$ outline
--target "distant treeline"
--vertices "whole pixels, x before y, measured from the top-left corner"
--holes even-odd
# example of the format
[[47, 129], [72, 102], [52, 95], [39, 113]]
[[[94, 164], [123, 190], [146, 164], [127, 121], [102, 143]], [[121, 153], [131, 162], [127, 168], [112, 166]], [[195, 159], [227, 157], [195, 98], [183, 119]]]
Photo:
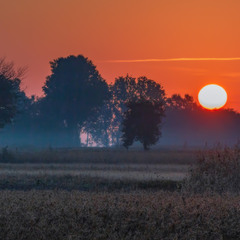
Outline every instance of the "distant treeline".
[[167, 97], [163, 88], [160, 84], [144, 76], [136, 78], [129, 75], [117, 77], [113, 83], [109, 84], [103, 79], [92, 62], [83, 55], [60, 58], [50, 62], [51, 70], [51, 75], [47, 76], [44, 84], [42, 97], [27, 97], [23, 90], [20, 90], [20, 83], [25, 69], [14, 69], [13, 63], [7, 63], [4, 59], [0, 59], [0, 144], [13, 146], [66, 147], [91, 146], [111, 146], [122, 145], [122, 122], [129, 102], [137, 102], [141, 99], [151, 102], [159, 103], [163, 107], [165, 116], [161, 124], [161, 133], [160, 145], [182, 145], [186, 146], [199, 145], [210, 145], [219, 142], [225, 144], [234, 144], [238, 141], [240, 130], [240, 114], [232, 109], [225, 109], [210, 111], [204, 109], [195, 102], [192, 96], [187, 94], [183, 97], [178, 94]]

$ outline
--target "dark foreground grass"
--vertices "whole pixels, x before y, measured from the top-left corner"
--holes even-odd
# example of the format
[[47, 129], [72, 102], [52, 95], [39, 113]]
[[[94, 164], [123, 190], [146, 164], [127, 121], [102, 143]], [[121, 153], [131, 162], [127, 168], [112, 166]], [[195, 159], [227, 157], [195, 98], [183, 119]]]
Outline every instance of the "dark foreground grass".
[[[173, 152], [169, 154], [156, 152], [151, 153], [131, 152], [117, 152], [112, 151], [99, 153], [95, 152], [75, 152], [63, 153], [49, 152], [32, 155], [20, 154], [11, 159], [18, 164], [0, 164], [0, 239], [7, 240], [30, 240], [34, 239], [47, 240], [106, 240], [190, 240], [240, 240], [240, 199], [239, 190], [240, 156], [239, 145], [234, 148], [226, 148], [204, 152], [192, 167], [186, 179], [179, 181], [173, 181], [174, 171], [179, 174], [185, 173], [187, 163], [194, 162], [180, 158], [188, 155], [184, 152], [179, 153]], [[45, 162], [51, 161], [58, 164], [35, 164]], [[68, 161], [72, 163], [77, 162], [80, 164], [60, 164]], [[24, 162], [25, 156], [30, 164], [19, 164]], [[161, 176], [169, 176], [171, 180], [164, 180]], [[172, 164], [165, 166], [161, 164], [168, 161]], [[96, 173], [100, 174], [104, 177], [97, 177]], [[90, 161], [90, 165], [83, 163]]]
[[240, 233], [240, 197], [228, 196], [221, 197], [217, 195], [211, 196], [203, 196], [197, 195], [190, 197], [183, 197], [180, 193], [158, 192], [150, 192], [142, 191], [127, 193], [91, 193], [75, 191], [70, 192], [62, 191], [1, 191], [0, 198], [0, 239], [9, 240], [30, 240], [34, 239], [49, 240], [85, 240], [104, 239], [115, 240], [124, 239], [129, 240], [180, 239], [187, 240], [191, 239], [212, 240], [228, 240], [239, 239]]

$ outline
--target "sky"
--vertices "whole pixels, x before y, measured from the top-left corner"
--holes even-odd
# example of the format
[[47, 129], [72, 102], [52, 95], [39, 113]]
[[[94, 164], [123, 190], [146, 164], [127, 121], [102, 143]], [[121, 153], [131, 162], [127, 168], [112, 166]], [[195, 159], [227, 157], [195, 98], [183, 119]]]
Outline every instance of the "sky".
[[240, 99], [239, 95], [240, 83], [240, 0], [234, 0], [130, 0], [0, 0], [0, 57], [6, 57], [9, 61], [13, 60], [17, 66], [27, 66], [28, 70], [23, 82], [22, 87], [28, 95], [42, 95], [42, 87], [46, 78], [50, 73], [49, 61], [62, 57], [81, 54], [93, 61], [102, 76], [108, 83], [113, 82], [116, 77], [128, 74], [135, 77], [144, 75], [154, 80], [162, 85], [168, 96], [177, 93], [183, 94], [187, 93], [191, 95], [197, 100], [197, 94], [204, 85], [214, 83], [223, 86], [228, 94], [227, 107], [240, 111]]

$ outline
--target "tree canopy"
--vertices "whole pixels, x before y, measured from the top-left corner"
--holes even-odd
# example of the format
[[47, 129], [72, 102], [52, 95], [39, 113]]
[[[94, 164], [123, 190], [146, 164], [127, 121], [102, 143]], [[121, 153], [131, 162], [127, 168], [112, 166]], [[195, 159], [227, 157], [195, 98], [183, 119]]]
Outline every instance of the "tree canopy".
[[111, 102], [113, 118], [112, 125], [112, 135], [115, 143], [119, 145], [119, 140], [121, 136], [121, 126], [123, 119], [124, 113], [127, 109], [127, 103], [137, 101], [144, 99], [151, 102], [157, 102], [161, 104], [165, 104], [166, 97], [165, 96], [165, 92], [162, 86], [158, 83], [153, 80], [149, 79], [145, 76], [143, 76], [136, 78], [126, 75], [125, 77], [121, 76], [115, 79], [115, 83], [110, 86], [112, 97]]
[[[206, 142], [210, 145], [220, 141], [225, 144], [235, 144], [239, 138], [240, 114], [232, 109], [222, 109], [211, 111], [204, 109], [188, 94], [183, 95], [175, 94], [167, 98], [164, 90], [160, 84], [144, 76], [136, 78], [128, 75], [116, 78], [114, 83], [107, 84], [91, 61], [83, 55], [58, 58], [50, 62], [51, 72], [43, 86], [44, 96], [28, 98], [20, 88], [21, 80], [24, 74], [25, 68], [17, 69], [13, 62], [6, 62], [5, 58], [0, 58], [0, 128], [5, 128], [1, 130], [1, 138], [4, 138], [4, 144], [21, 144], [41, 146], [76, 147], [80, 145], [79, 136], [82, 135], [83, 143], [87, 146], [95, 145], [104, 146], [124, 145], [128, 147], [135, 141], [140, 141], [147, 148], [156, 142], [162, 132], [163, 138], [162, 144], [169, 145], [202, 145]], [[164, 111], [166, 118], [161, 119]], [[156, 124], [160, 127], [157, 132]], [[157, 112], [161, 117], [157, 117]]]
[[20, 108], [21, 108], [21, 102], [20, 100], [23, 94], [25, 96], [23, 92], [21, 92], [20, 88], [20, 84], [21, 82], [20, 77], [23, 76], [24, 71], [23, 68], [15, 69], [14, 64], [13, 62], [6, 62], [5, 58], [0, 58], [0, 128], [3, 128], [6, 124], [11, 122]]
[[139, 99], [141, 100], [129, 102], [127, 105], [127, 110], [124, 115], [122, 132], [123, 132], [122, 138], [123, 144], [127, 149], [131, 145], [132, 145], [134, 141], [139, 141], [142, 143], [145, 150], [148, 150], [150, 146], [156, 143], [159, 139], [161, 135], [160, 127], [162, 120], [163, 115], [164, 117], [164, 106], [162, 103], [155, 101], [151, 101], [143, 99]]
[[108, 86], [97, 70], [95, 65], [89, 60], [81, 55], [76, 56], [69, 56], [65, 58], [59, 58], [51, 62], [50, 63], [52, 75], [48, 76], [44, 85], [43, 89], [45, 96], [42, 100], [42, 110], [46, 116], [48, 114], [48, 121], [53, 124], [51, 125], [64, 127], [72, 131], [73, 139], [75, 145], [79, 145], [79, 132], [83, 124], [92, 113], [102, 106], [104, 101], [109, 98]]

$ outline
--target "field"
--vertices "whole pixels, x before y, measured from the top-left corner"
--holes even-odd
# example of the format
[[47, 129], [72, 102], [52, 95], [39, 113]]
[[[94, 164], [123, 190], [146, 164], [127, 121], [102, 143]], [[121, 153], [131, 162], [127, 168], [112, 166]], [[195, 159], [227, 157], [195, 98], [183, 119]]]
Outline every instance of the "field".
[[44, 239], [73, 239], [150, 239], [239, 239], [240, 233], [240, 198], [239, 194], [225, 193], [220, 195], [213, 192], [198, 194], [191, 192], [182, 191], [182, 186], [184, 179], [189, 173], [189, 168], [195, 165], [199, 150], [173, 149], [157, 149], [147, 152], [136, 150], [128, 151], [117, 149], [83, 149], [79, 150], [57, 149], [22, 151], [17, 150], [11, 151], [4, 149], [0, 157], [1, 161], [0, 166], [0, 239]]
[[194, 164], [194, 158], [195, 150], [188, 151], [184, 150], [177, 150], [173, 151], [168, 149], [145, 152], [138, 150], [128, 151], [112, 149], [95, 149], [89, 150], [85, 149], [77, 150], [50, 150], [40, 151], [8, 151], [2, 154], [2, 163], [0, 163], [0, 189], [19, 190], [41, 189], [44, 190], [54, 189], [71, 190], [103, 190], [107, 191], [118, 190], [126, 190], [140, 188], [175, 188], [176, 182], [182, 180], [186, 174], [190, 164]]

